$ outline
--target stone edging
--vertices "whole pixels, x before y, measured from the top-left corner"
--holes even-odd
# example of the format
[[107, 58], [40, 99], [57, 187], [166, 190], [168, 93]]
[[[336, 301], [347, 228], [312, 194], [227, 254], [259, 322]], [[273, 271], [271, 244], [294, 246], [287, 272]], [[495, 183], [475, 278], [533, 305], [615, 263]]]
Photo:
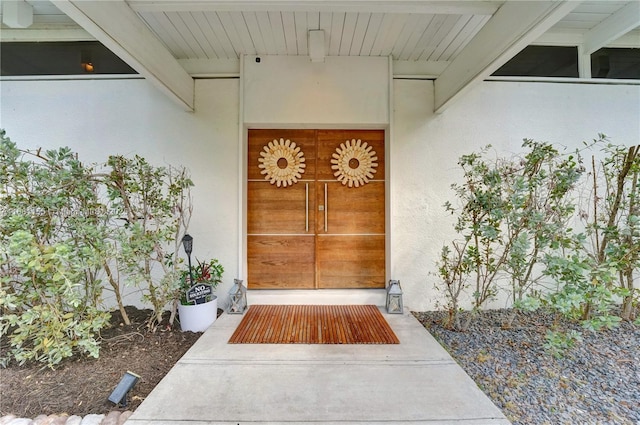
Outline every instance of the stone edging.
[[40, 415], [33, 419], [22, 418], [18, 418], [14, 415], [7, 415], [0, 418], [0, 425], [123, 425], [131, 415], [131, 411], [112, 411], [107, 414], [92, 414], [82, 417], [75, 415], [70, 416], [65, 414], [59, 415]]

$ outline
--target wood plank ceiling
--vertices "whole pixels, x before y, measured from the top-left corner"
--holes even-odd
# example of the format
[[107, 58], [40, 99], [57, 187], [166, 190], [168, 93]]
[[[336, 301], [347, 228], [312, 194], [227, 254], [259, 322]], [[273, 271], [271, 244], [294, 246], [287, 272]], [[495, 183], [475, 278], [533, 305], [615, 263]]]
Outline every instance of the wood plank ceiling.
[[[378, 12], [346, 11], [331, 12], [330, 6], [306, 5], [300, 1], [298, 7], [287, 6], [285, 1], [269, 6], [264, 2], [238, 2], [239, 6], [231, 7], [229, 2], [203, 1], [195, 2], [155, 1], [128, 1], [131, 7], [177, 59], [236, 59], [243, 55], [307, 55], [307, 34], [309, 30], [321, 29], [326, 32], [327, 56], [393, 56], [394, 60], [409, 61], [451, 61], [487, 22], [502, 2], [475, 2], [481, 5], [471, 5], [462, 1], [458, 7], [414, 6], [419, 3], [425, 4], [442, 2], [399, 2], [399, 7], [378, 8]], [[62, 29], [76, 29], [76, 38], [82, 40], [92, 38], [51, 2], [43, 0], [26, 0], [34, 9], [34, 23], [29, 30], [11, 30], [3, 24], [2, 40], [20, 39], [29, 40], [28, 31], [35, 33], [46, 42], [45, 30], [49, 30], [49, 37], [56, 39]], [[582, 36], [626, 6], [635, 1], [600, 1], [583, 1], [549, 30], [548, 34]], [[640, 26], [628, 36], [640, 41]], [[427, 13], [431, 10], [444, 12]], [[415, 4], [409, 8], [406, 3]], [[457, 11], [470, 13], [452, 13]]]
[[392, 56], [397, 60], [428, 61], [449, 61], [458, 53], [489, 19], [491, 15], [447, 14], [376, 13], [251, 11], [243, 12], [188, 11], [184, 12], [154, 12], [140, 11], [139, 15], [177, 59], [233, 59], [242, 54], [251, 55], [308, 55], [307, 36], [309, 30], [324, 29], [326, 36], [326, 51], [328, 56]]

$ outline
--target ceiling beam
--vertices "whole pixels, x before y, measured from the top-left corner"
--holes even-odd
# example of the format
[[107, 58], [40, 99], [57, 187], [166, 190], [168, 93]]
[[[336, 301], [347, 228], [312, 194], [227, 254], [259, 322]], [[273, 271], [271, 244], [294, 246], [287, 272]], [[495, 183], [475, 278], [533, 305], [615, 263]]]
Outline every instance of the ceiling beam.
[[51, 2], [144, 77], [175, 101], [187, 110], [194, 111], [194, 80], [141, 20], [138, 16], [123, 0], [109, 1], [54, 0]]
[[520, 1], [508, 0], [502, 6], [435, 81], [435, 103], [434, 108], [436, 112], [441, 112], [456, 99], [469, 89], [483, 80], [523, 49], [539, 37], [578, 5], [579, 1]]
[[274, 11], [327, 12], [398, 13], [445, 14], [462, 14], [493, 15], [501, 5], [503, 1], [476, 1], [446, 0], [434, 1], [416, 0], [412, 1], [400, 0], [211, 0], [205, 1], [153, 0], [129, 0], [129, 4], [134, 11], [154, 12], [169, 11], [173, 12], [186, 11]]
[[17, 29], [3, 28], [0, 32], [0, 41], [11, 42], [55, 42], [78, 41], [95, 41], [95, 38], [82, 28], [76, 27], [41, 25], [35, 24], [27, 29]]
[[584, 54], [590, 54], [605, 46], [611, 42], [616, 40], [630, 31], [640, 26], [640, 1], [633, 1], [622, 8], [587, 32], [584, 39]]

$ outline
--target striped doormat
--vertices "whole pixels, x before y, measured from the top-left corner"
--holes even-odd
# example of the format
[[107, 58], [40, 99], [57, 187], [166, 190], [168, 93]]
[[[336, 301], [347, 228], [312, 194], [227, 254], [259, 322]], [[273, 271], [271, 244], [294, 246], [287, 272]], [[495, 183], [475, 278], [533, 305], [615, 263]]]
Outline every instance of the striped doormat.
[[230, 339], [228, 343], [239, 344], [244, 343], [261, 344], [400, 344], [398, 339], [376, 306], [372, 305], [252, 305], [246, 313], [238, 327]]

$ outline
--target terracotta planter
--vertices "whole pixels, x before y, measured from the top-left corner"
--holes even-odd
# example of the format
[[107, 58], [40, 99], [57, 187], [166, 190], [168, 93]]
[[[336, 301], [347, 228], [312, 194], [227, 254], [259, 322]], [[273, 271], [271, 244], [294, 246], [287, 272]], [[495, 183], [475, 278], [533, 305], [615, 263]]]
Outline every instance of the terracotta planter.
[[202, 304], [188, 305], [178, 305], [178, 313], [180, 324], [182, 331], [203, 332], [212, 324], [214, 323], [217, 317], [217, 296], [213, 295], [211, 301]]

